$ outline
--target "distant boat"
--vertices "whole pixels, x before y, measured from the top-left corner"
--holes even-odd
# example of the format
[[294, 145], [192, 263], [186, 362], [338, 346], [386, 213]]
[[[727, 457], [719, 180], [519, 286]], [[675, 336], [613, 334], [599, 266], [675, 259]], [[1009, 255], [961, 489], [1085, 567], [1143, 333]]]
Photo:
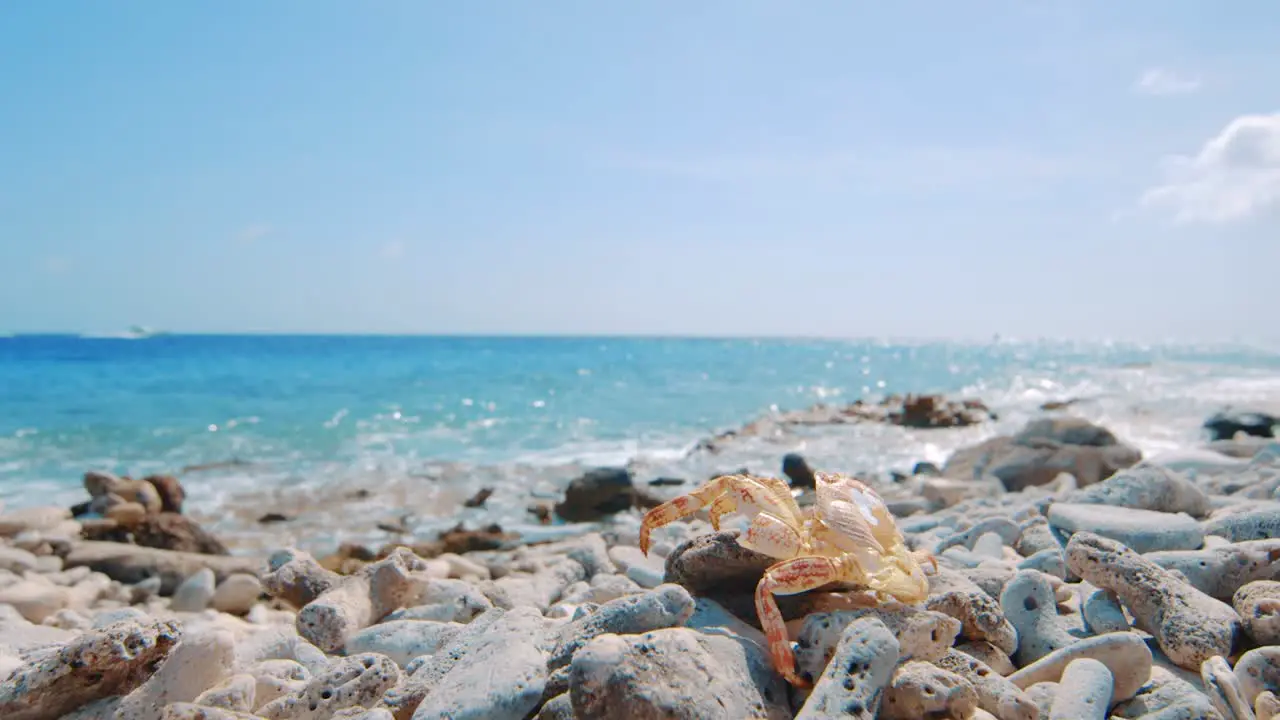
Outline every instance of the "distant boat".
[[136, 339], [140, 339], [167, 335], [169, 332], [145, 326], [134, 325], [128, 330], [128, 335]]
[[167, 335], [167, 331], [159, 330], [145, 326], [137, 325], [132, 325], [126, 331], [110, 333], [85, 333], [81, 335], [82, 338], [105, 339], [144, 339]]

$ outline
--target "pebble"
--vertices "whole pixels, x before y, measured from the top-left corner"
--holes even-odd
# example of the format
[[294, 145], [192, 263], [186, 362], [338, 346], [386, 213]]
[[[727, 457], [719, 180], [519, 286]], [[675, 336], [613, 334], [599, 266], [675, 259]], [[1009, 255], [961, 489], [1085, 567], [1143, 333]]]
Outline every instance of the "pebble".
[[536, 710], [544, 694], [548, 676], [547, 655], [538, 642], [526, 636], [521, 638], [510, 637], [508, 642], [483, 644], [473, 649], [466, 658], [432, 686], [429, 693], [413, 714], [413, 720], [523, 720]]
[[1099, 635], [1111, 632], [1127, 631], [1130, 627], [1129, 622], [1115, 594], [1107, 590], [1096, 589], [1086, 595], [1081, 605], [1081, 612], [1085, 625], [1092, 634]]
[[230, 675], [235, 652], [235, 640], [231, 633], [224, 631], [214, 631], [197, 634], [189, 634], [173, 649], [163, 663], [147, 681], [124, 698], [120, 704], [116, 714], [116, 720], [161, 720], [164, 706], [170, 703], [193, 701], [202, 693], [216, 685]]
[[71, 520], [71, 512], [67, 508], [42, 506], [14, 510], [0, 515], [0, 537], [11, 537], [16, 536], [24, 532], [50, 530], [56, 528], [65, 521]]
[[1240, 618], [1230, 606], [1201, 592], [1170, 571], [1166, 570], [1119, 543], [1090, 533], [1078, 533], [1072, 537], [1067, 549], [1068, 561], [1071, 570], [1096, 587], [1114, 592], [1134, 616], [1136, 626], [1154, 636], [1163, 652], [1180, 667], [1196, 671], [1204, 661], [1215, 655], [1230, 655], [1240, 626]]
[[478, 615], [493, 607], [492, 602], [470, 582], [454, 579], [435, 579], [427, 583], [420, 595], [415, 599], [416, 605], [391, 614], [387, 619], [394, 619], [398, 617], [466, 623]]
[[1255, 700], [1254, 710], [1255, 714], [1258, 718], [1270, 718], [1274, 720], [1274, 716], [1280, 715], [1280, 697], [1278, 697], [1272, 692], [1268, 690], [1260, 693]]
[[1148, 553], [1145, 558], [1166, 569], [1178, 571], [1193, 587], [1219, 600], [1229, 601], [1237, 589], [1246, 584], [1260, 580], [1280, 581], [1280, 538], [1232, 543], [1196, 551], [1169, 551]]
[[247, 673], [240, 673], [230, 677], [221, 683], [208, 689], [195, 698], [194, 704], [207, 707], [217, 708], [239, 712], [250, 712], [255, 708], [257, 679], [252, 675]]
[[207, 608], [215, 595], [216, 589], [216, 576], [210, 568], [202, 568], [184, 580], [175, 590], [170, 603], [170, 609], [179, 612], [198, 612]]
[[1035, 720], [1039, 715], [1039, 707], [1029, 696], [1000, 673], [978, 659], [952, 648], [936, 662], [938, 666], [963, 678], [973, 685], [976, 693], [979, 707], [1000, 720]]
[[1017, 669], [1010, 657], [998, 648], [988, 642], [982, 641], [956, 643], [954, 649], [981, 661], [1002, 676], [1009, 676]]
[[246, 615], [254, 606], [263, 592], [262, 584], [256, 576], [240, 573], [233, 573], [228, 576], [216, 587], [209, 604], [217, 611], [235, 615]]
[[639, 548], [622, 545], [608, 549], [608, 557], [623, 573], [627, 577], [643, 588], [654, 588], [663, 583], [665, 571], [663, 558], [652, 551], [648, 557], [641, 553]]
[[39, 563], [38, 557], [29, 551], [16, 547], [0, 545], [0, 570], [6, 570], [13, 573], [20, 574], [29, 571], [36, 570]]
[[1067, 664], [1054, 695], [1049, 715], [1050, 720], [1106, 720], [1114, 690], [1113, 676], [1106, 664], [1092, 658], [1082, 657], [1073, 660]]
[[255, 712], [268, 720], [321, 720], [331, 717], [339, 711], [352, 707], [371, 708], [383, 694], [400, 680], [401, 675], [398, 666], [387, 657], [374, 653], [365, 653], [338, 659], [329, 671], [311, 678], [298, 690], [281, 696], [263, 705]]
[[309, 554], [295, 548], [286, 548], [273, 553], [268, 560], [268, 571], [261, 579], [265, 590], [274, 597], [278, 598], [298, 608], [304, 607], [318, 598], [326, 592], [341, 583], [341, 576], [323, 567]]
[[565, 692], [555, 696], [545, 702], [533, 720], [575, 720], [572, 700], [569, 694]]
[[280, 697], [298, 693], [305, 688], [305, 684], [313, 675], [307, 668], [297, 661], [289, 659], [269, 659], [256, 663], [246, 671], [255, 680], [254, 701], [259, 706], [263, 706]]
[[961, 676], [931, 663], [920, 661], [909, 661], [897, 668], [889, 685], [885, 690], [880, 717], [890, 720], [918, 720], [929, 717], [971, 717], [979, 703], [976, 690], [970, 682]]
[[1158, 551], [1199, 549], [1203, 544], [1204, 533], [1196, 520], [1185, 513], [1171, 513], [1103, 505], [1056, 502], [1049, 508], [1048, 519], [1051, 527], [1068, 536], [1078, 532], [1088, 532], [1120, 542], [1139, 553]]
[[[789, 687], [774, 669], [754, 605], [755, 584], [777, 559], [741, 548], [734, 530], [712, 531], [704, 520], [675, 523], [655, 533], [648, 557], [636, 547], [639, 512], [625, 511], [577, 537], [569, 524], [538, 544], [424, 558], [403, 547], [339, 576], [296, 547], [271, 553], [262, 564], [157, 565], [109, 578], [106, 566], [77, 560], [79, 525], [60, 508], [0, 515], [0, 561], [0, 678], [0, 717], [81, 720], [180, 718], [208, 720], [411, 720], [471, 718], [890, 718], [961, 717], [977, 720], [1039, 720], [1043, 718], [1273, 718], [1280, 704], [1280, 538], [1273, 537], [1280, 515], [1280, 454], [1261, 453], [1246, 465], [1176, 470], [1144, 462], [1084, 488], [1071, 477], [1010, 494], [989, 478], [962, 480], [926, 476], [884, 488], [891, 506], [916, 515], [898, 520], [911, 547], [935, 552], [928, 597], [913, 606], [830, 588], [777, 597], [800, 676], [814, 687]], [[139, 484], [128, 497], [99, 496], [118, 520], [152, 499]], [[927, 482], [929, 498], [910, 495]]]
[[413, 718], [449, 716], [484, 717], [484, 713], [494, 713], [494, 717], [506, 717], [509, 712], [519, 718], [535, 709], [547, 682], [547, 624], [535, 608], [523, 607], [508, 611], [493, 609], [490, 622], [459, 632], [450, 644], [437, 653], [414, 674], [414, 679], [429, 689], [424, 705], [419, 707]]
[[1055, 651], [1024, 667], [1009, 676], [1011, 682], [1024, 690], [1037, 683], [1048, 682], [1059, 683], [1067, 666], [1073, 661], [1080, 658], [1090, 658], [1102, 662], [1111, 671], [1114, 681], [1113, 700], [1118, 702], [1132, 698], [1151, 677], [1153, 663], [1151, 651], [1140, 635], [1129, 632], [1116, 632], [1084, 639]]
[[1126, 718], [1176, 718], [1212, 720], [1224, 720], [1213, 707], [1203, 690], [1202, 681], [1196, 676], [1194, 684], [1162, 667], [1156, 666], [1151, 669], [1151, 678], [1134, 697], [1117, 703], [1114, 708], [1116, 716]]
[[1018, 646], [1013, 659], [1019, 665], [1027, 665], [1058, 649], [1076, 642], [1077, 638], [1073, 634], [1066, 618], [1060, 617], [1054, 591], [1048, 576], [1035, 570], [1021, 570], [1006, 586], [1001, 596], [1000, 603], [1006, 617], [1016, 630]]
[[568, 665], [576, 652], [594, 638], [604, 634], [636, 634], [683, 625], [694, 613], [694, 600], [685, 588], [674, 584], [664, 584], [653, 590], [612, 600], [601, 605], [593, 612], [562, 627], [557, 634], [555, 644], [548, 661], [548, 667], [552, 670]]
[[1211, 506], [1209, 496], [1184, 474], [1164, 466], [1148, 463], [1141, 463], [1118, 472], [1102, 482], [1067, 495], [1070, 503], [1099, 505], [1169, 513], [1184, 513], [1195, 518], [1205, 517]]
[[388, 656], [402, 668], [417, 657], [434, 654], [447, 644], [465, 626], [460, 623], [423, 620], [393, 620], [371, 626], [357, 632], [346, 641], [346, 652], [352, 654], [377, 653]]
[[884, 688], [889, 684], [900, 656], [897, 638], [879, 618], [868, 616], [853, 621], [845, 626], [826, 666], [796, 718], [800, 720], [815, 720], [832, 717], [850, 717], [862, 720], [875, 720], [880, 709]]
[[258, 715], [221, 708], [202, 705], [195, 703], [179, 702], [170, 704], [165, 707], [163, 716], [164, 720], [260, 720]]
[[1232, 597], [1232, 604], [1242, 621], [1245, 632], [1259, 645], [1280, 645], [1280, 582], [1262, 580], [1248, 583], [1239, 588]]
[[13, 607], [27, 620], [34, 623], [40, 623], [69, 605], [69, 594], [65, 588], [32, 580], [23, 580], [0, 588], [0, 605], [7, 605]]
[[0, 716], [8, 720], [40, 720], [59, 717], [93, 702], [116, 696], [126, 696], [149, 680], [154, 670], [180, 641], [181, 631], [175, 622], [154, 622], [145, 625], [127, 622], [83, 634], [68, 642], [56, 651], [31, 660], [12, 671], [0, 685]]
[[664, 717], [783, 718], [791, 716], [784, 681], [772, 671], [763, 653], [753, 660], [744, 655], [741, 643], [734, 638], [702, 634], [687, 628], [670, 628], [637, 635], [604, 634], [590, 641], [574, 655], [571, 665], [570, 695], [576, 717], [583, 720], [623, 717]]
[[[381, 560], [362, 567], [358, 572], [330, 585], [297, 613], [297, 632], [325, 652], [338, 652], [353, 634], [398, 609], [415, 605], [432, 579], [425, 561], [401, 546]], [[304, 578], [309, 587], [313, 578]]]
[[1273, 539], [1280, 536], [1280, 506], [1271, 506], [1244, 511], [1206, 520], [1203, 524], [1205, 534], [1221, 536], [1232, 542], [1251, 540]]
[[[546, 619], [534, 607], [522, 607], [509, 610], [495, 608], [479, 616], [456, 634], [451, 641], [417, 668], [404, 688], [383, 698], [397, 716], [410, 714], [426, 699], [435, 697], [433, 708], [456, 711], [469, 707], [483, 711], [485, 702], [506, 702], [497, 689], [504, 687], [520, 696], [504, 707], [520, 707], [533, 693], [533, 688], [540, 683], [544, 688], [547, 681], [546, 654], [550, 644], [546, 639], [548, 628]], [[540, 672], [530, 663], [535, 653], [542, 658]], [[451, 688], [451, 693], [437, 698], [436, 689], [441, 686]], [[512, 649], [511, 657], [504, 659], [504, 650]], [[538, 688], [538, 698], [544, 693]]]
[[1253, 649], [1241, 655], [1236, 662], [1233, 672], [1239, 684], [1246, 701], [1251, 704], [1262, 692], [1280, 692], [1280, 646], [1267, 646]]
[[1252, 703], [1247, 700], [1238, 679], [1225, 659], [1220, 656], [1215, 656], [1205, 661], [1201, 667], [1201, 678], [1211, 704], [1220, 714], [1227, 718], [1248, 718], [1253, 716]]
[[904, 606], [893, 608], [882, 607], [809, 614], [803, 621], [796, 637], [798, 648], [796, 652], [797, 668], [802, 677], [818, 678], [829, 664], [848, 626], [864, 618], [875, 618], [894, 634], [900, 658], [936, 661], [944, 657], [954, 642], [961, 628], [961, 622], [943, 613]]
[[987, 641], [1011, 657], [1017, 649], [1017, 632], [1006, 618], [997, 599], [980, 587], [964, 575], [944, 568], [930, 578], [930, 596], [925, 604], [926, 608], [945, 614], [960, 620], [962, 625], [959, 637], [972, 641]]

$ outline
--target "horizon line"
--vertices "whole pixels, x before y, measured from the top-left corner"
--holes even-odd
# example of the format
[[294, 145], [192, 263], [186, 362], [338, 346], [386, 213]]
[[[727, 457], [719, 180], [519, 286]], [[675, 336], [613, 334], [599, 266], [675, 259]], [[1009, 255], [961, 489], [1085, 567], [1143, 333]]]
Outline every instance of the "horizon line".
[[125, 331], [111, 333], [99, 331], [55, 330], [0, 331], [0, 339], [31, 337], [71, 337], [88, 340], [135, 340], [171, 337], [386, 338], [461, 339], [662, 340], [727, 341], [805, 341], [886, 344], [919, 344], [942, 343], [971, 344], [1011, 344], [1048, 343], [1069, 344], [1243, 346], [1274, 351], [1280, 348], [1280, 339], [1272, 338], [1196, 340], [1176, 338], [1148, 339], [1106, 337], [1084, 338], [1060, 336], [1020, 336], [995, 333], [985, 336], [870, 335], [758, 334], [663, 333], [641, 332], [558, 332], [428, 331], [276, 330], [247, 330], [184, 331], [153, 330], [151, 335], [131, 336]]

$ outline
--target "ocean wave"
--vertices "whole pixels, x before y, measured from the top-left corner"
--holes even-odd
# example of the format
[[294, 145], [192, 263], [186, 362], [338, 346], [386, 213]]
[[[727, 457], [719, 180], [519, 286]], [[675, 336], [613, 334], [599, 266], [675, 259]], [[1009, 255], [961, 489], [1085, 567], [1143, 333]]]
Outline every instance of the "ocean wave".
[[[163, 352], [49, 347], [27, 359], [0, 354], [0, 382], [26, 389], [8, 405], [9, 420], [0, 419], [0, 497], [11, 507], [82, 500], [81, 475], [90, 467], [134, 475], [197, 468], [182, 475], [196, 511], [208, 515], [218, 532], [244, 532], [245, 509], [308, 508], [334, 523], [371, 528], [382, 515], [409, 511], [420, 516], [419, 532], [453, 521], [528, 524], [528, 503], [555, 497], [574, 476], [593, 466], [629, 466], [641, 482], [664, 476], [696, 481], [739, 468], [777, 475], [785, 453], [801, 452], [814, 467], [880, 476], [926, 461], [941, 464], [958, 448], [1016, 429], [1052, 403], [1107, 428], [1148, 455], [1200, 446], [1203, 420], [1225, 404], [1280, 411], [1280, 357], [1257, 349], [1135, 347], [1042, 343], [974, 347], [845, 342], [706, 341], [623, 341], [494, 349], [483, 366], [470, 340], [426, 362], [418, 346], [387, 348], [379, 341], [331, 361], [331, 344], [309, 355], [290, 343], [251, 363], [259, 345], [178, 352], [194, 339], [166, 338]], [[699, 441], [763, 415], [907, 391], [934, 391], [983, 400], [1000, 418], [992, 423], [948, 430], [920, 430], [873, 423], [789, 428], [782, 436], [739, 437], [715, 453], [693, 452]], [[485, 508], [460, 509], [458, 504], [482, 487], [496, 488]], [[357, 502], [343, 494], [364, 489], [371, 497]]]

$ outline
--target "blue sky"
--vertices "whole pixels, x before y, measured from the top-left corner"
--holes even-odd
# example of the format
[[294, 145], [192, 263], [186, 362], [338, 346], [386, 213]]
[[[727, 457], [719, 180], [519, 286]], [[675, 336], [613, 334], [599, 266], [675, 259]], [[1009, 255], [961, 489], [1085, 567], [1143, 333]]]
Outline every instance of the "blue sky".
[[1276, 269], [1280, 260], [1280, 6], [1264, 0], [1101, 2], [780, 2], [738, 1], [554, 2], [96, 2], [0, 3], [0, 330], [110, 331], [139, 322], [180, 331], [778, 334], [853, 336], [1020, 336], [1213, 339], [1277, 337]]

